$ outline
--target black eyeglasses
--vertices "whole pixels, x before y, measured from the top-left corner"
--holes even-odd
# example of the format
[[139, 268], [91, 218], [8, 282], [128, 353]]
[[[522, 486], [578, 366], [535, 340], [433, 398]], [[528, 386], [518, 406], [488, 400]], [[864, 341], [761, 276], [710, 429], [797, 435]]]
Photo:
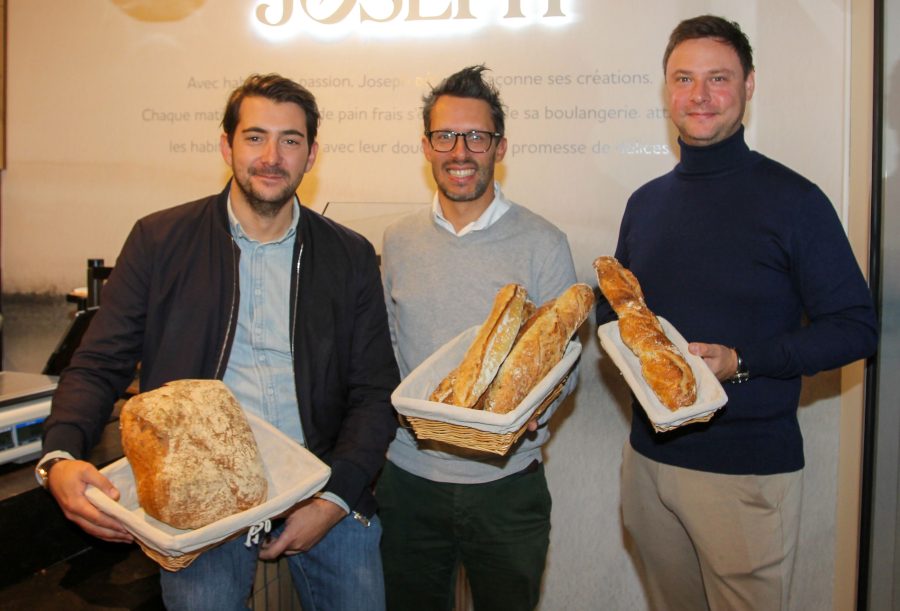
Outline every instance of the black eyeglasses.
[[455, 148], [458, 138], [463, 137], [466, 148], [473, 153], [483, 153], [488, 151], [493, 143], [493, 139], [502, 137], [502, 133], [495, 133], [484, 131], [474, 130], [467, 132], [459, 132], [447, 130], [437, 130], [425, 132], [431, 146], [436, 152], [450, 152]]

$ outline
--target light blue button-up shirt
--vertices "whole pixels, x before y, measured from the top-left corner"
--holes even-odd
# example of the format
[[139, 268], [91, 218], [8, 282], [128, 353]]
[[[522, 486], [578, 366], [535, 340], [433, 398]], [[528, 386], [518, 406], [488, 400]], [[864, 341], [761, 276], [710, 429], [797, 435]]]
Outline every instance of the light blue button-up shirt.
[[229, 198], [228, 211], [232, 234], [241, 252], [239, 260], [239, 281], [240, 299], [236, 331], [226, 371], [223, 380], [245, 409], [270, 423], [299, 443], [305, 443], [298, 411], [290, 340], [290, 291], [292, 259], [300, 207], [294, 200], [292, 224], [281, 238], [263, 244], [247, 236], [233, 212]]
[[[247, 236], [234, 213], [230, 198], [228, 202], [228, 213], [232, 236], [240, 249], [239, 276], [240, 299], [236, 331], [223, 381], [245, 410], [265, 420], [302, 445], [305, 441], [298, 409], [291, 344], [290, 311], [292, 262], [300, 211], [299, 202], [294, 197], [291, 225], [282, 237], [266, 243], [262, 243]], [[334, 502], [349, 512], [347, 504], [333, 493], [322, 493], [322, 497]]]

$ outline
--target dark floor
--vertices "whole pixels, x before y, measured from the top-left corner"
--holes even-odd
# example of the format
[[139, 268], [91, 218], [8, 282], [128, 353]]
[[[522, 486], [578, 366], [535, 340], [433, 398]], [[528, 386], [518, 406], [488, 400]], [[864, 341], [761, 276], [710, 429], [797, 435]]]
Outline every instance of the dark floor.
[[[157, 565], [143, 554], [138, 547], [103, 543], [88, 536], [65, 518], [53, 499], [42, 488], [33, 489], [0, 501], [0, 547], [3, 551], [2, 569], [0, 573], [0, 608], [30, 610], [133, 609], [162, 609]], [[32, 465], [23, 465], [29, 471]]]
[[121, 610], [152, 610], [163, 609], [159, 586], [158, 566], [150, 560], [135, 546], [103, 546], [90, 548], [79, 554], [41, 570], [31, 576], [0, 590], [1, 607], [6, 610], [72, 611], [94, 609]]

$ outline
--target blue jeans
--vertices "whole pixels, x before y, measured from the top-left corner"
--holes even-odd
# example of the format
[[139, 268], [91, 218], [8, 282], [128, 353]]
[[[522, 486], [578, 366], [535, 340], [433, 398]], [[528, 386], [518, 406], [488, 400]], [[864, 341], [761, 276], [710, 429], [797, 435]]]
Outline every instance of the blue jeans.
[[[377, 516], [373, 516], [367, 528], [350, 515], [339, 522], [311, 551], [289, 556], [289, 566], [303, 611], [385, 611], [383, 574], [379, 549], [381, 526]], [[189, 567], [177, 572], [161, 571], [161, 584], [164, 604], [171, 611], [215, 611], [246, 610], [256, 570], [258, 547], [245, 548], [243, 536], [201, 554]], [[283, 525], [273, 531], [273, 536], [281, 533]]]

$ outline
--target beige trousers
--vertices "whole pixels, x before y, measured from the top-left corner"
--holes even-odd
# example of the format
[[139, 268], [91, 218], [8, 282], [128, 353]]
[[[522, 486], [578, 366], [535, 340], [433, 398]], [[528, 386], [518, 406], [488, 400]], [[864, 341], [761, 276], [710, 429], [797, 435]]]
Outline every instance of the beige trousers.
[[662, 611], [694, 611], [706, 609], [717, 611], [751, 610], [756, 611], [787, 610], [790, 585], [798, 539], [802, 490], [802, 471], [765, 476], [717, 474], [665, 465], [641, 456], [626, 442], [623, 457], [621, 493], [624, 526], [634, 542], [634, 551], [651, 609]]

